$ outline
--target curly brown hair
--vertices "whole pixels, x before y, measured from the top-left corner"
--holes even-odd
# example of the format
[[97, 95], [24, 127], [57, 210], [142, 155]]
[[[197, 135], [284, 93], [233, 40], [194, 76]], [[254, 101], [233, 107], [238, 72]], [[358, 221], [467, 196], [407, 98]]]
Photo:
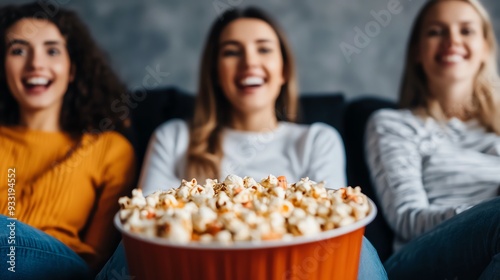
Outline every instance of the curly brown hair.
[[114, 100], [118, 100], [122, 94], [126, 94], [128, 90], [113, 71], [107, 61], [106, 56], [93, 39], [87, 27], [75, 12], [59, 8], [57, 12], [48, 16], [40, 4], [34, 3], [21, 5], [10, 5], [0, 8], [0, 37], [4, 41], [0, 46], [0, 80], [0, 125], [18, 125], [20, 121], [20, 115], [19, 106], [11, 93], [6, 81], [5, 63], [7, 32], [9, 28], [21, 19], [29, 18], [40, 20], [46, 20], [56, 25], [66, 41], [66, 45], [70, 59], [75, 71], [75, 78], [69, 85], [63, 99], [63, 104], [59, 119], [61, 130], [75, 136], [80, 136], [86, 132], [98, 133], [108, 130], [114, 130], [125, 134], [129, 120], [113, 111], [111, 105]]

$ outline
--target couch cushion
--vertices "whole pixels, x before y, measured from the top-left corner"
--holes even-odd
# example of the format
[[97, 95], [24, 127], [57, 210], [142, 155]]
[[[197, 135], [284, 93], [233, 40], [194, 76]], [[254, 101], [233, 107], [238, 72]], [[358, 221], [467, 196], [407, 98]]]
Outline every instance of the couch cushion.
[[361, 186], [364, 193], [374, 201], [379, 211], [374, 221], [367, 226], [365, 231], [365, 235], [377, 250], [381, 260], [384, 261], [392, 254], [392, 243], [394, 236], [392, 231], [383, 217], [378, 201], [373, 188], [365, 158], [364, 141], [365, 129], [368, 120], [372, 113], [379, 109], [386, 108], [395, 108], [396, 104], [391, 101], [383, 99], [371, 97], [362, 97], [349, 102], [345, 110], [344, 121], [344, 141], [346, 150], [348, 183], [353, 186]]
[[180, 118], [187, 119], [192, 115], [194, 102], [194, 96], [182, 92], [175, 88], [171, 88], [159, 89], [147, 91], [146, 97], [141, 101], [137, 102], [137, 107], [131, 110], [131, 115], [132, 125], [134, 132], [134, 145], [136, 152], [139, 171], [150, 138], [155, 129], [161, 124], [166, 121], [173, 118]]
[[322, 94], [309, 94], [300, 96], [299, 113], [299, 123], [310, 124], [317, 122], [321, 122], [326, 123], [336, 128], [342, 136], [344, 130], [342, 121], [345, 107], [345, 97], [340, 93], [326, 93]]

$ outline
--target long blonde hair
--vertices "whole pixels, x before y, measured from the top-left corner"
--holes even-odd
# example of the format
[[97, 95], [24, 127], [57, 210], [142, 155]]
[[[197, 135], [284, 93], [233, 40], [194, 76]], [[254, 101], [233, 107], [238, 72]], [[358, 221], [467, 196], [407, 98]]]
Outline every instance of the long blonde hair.
[[[500, 113], [498, 107], [499, 98], [497, 88], [500, 84], [497, 67], [497, 47], [496, 40], [492, 24], [490, 18], [482, 4], [476, 0], [454, 0], [468, 3], [475, 9], [481, 18], [484, 37], [489, 49], [489, 56], [483, 63], [477, 74], [474, 84], [472, 106], [473, 113], [488, 130], [500, 134]], [[417, 61], [418, 53], [418, 47], [423, 20], [425, 16], [435, 4], [444, 1], [452, 1], [450, 0], [430, 0], [423, 7], [419, 13], [412, 29], [406, 57], [406, 63], [400, 93], [399, 104], [401, 108], [406, 108], [419, 110], [428, 116], [441, 120], [443, 119], [442, 108], [430, 106], [431, 97], [427, 85], [425, 73], [421, 65]]]
[[282, 31], [269, 15], [257, 8], [250, 7], [243, 10], [233, 9], [227, 11], [215, 21], [211, 28], [203, 51], [200, 70], [198, 94], [195, 103], [195, 112], [190, 128], [190, 140], [187, 153], [187, 162], [185, 178], [195, 178], [200, 181], [209, 178], [219, 178], [221, 162], [223, 155], [221, 134], [223, 127], [228, 125], [230, 121], [230, 110], [231, 106], [218, 84], [218, 73], [217, 68], [219, 49], [219, 39], [222, 32], [227, 25], [237, 19], [244, 18], [253, 18], [262, 20], [270, 25], [277, 34], [283, 59], [285, 82], [277, 99], [275, 106], [276, 117], [280, 120], [287, 121], [295, 121], [297, 113], [297, 81], [295, 75], [295, 65], [289, 45]]

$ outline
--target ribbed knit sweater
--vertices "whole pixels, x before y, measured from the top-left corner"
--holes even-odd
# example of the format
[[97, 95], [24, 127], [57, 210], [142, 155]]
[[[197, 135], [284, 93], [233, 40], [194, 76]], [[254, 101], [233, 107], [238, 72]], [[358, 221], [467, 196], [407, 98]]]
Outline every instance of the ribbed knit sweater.
[[[29, 130], [24, 128], [0, 127], [0, 214], [14, 218], [41, 230], [61, 241], [85, 259], [91, 266], [101, 264], [112, 253], [113, 247], [112, 239], [116, 240], [116, 233], [112, 222], [113, 216], [118, 210], [118, 197], [128, 194], [134, 177], [134, 154], [132, 146], [124, 137], [115, 132], [107, 132], [97, 135], [85, 134], [81, 141], [76, 141], [63, 132], [46, 132]], [[14, 188], [15, 209], [8, 209], [9, 194], [9, 187]], [[15, 178], [15, 184], [9, 186], [8, 177]]]
[[455, 118], [443, 123], [438, 122], [432, 118], [422, 118], [407, 110], [380, 110], [373, 115], [367, 127], [366, 142], [367, 158], [374, 184], [384, 215], [396, 234], [395, 249], [426, 232], [431, 230], [444, 221], [481, 202], [498, 196], [500, 187], [500, 136], [487, 130], [476, 120], [464, 122]]

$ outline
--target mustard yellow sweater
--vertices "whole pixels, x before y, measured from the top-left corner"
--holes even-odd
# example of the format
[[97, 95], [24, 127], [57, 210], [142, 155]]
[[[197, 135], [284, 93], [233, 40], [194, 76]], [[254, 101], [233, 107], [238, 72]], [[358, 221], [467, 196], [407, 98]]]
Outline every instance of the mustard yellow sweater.
[[[112, 253], [116, 233], [112, 221], [114, 215], [118, 210], [118, 198], [129, 193], [134, 178], [134, 154], [132, 146], [124, 137], [115, 132], [105, 132], [99, 135], [86, 134], [79, 143], [62, 132], [50, 132], [34, 131], [18, 127], [0, 127], [0, 213], [8, 217], [12, 217], [41, 230], [61, 241], [81, 256], [93, 267], [101, 265]], [[9, 187], [13, 187], [14, 191], [10, 196], [15, 196], [15, 207], [9, 210]], [[15, 184], [9, 184], [9, 179], [15, 178]]]

